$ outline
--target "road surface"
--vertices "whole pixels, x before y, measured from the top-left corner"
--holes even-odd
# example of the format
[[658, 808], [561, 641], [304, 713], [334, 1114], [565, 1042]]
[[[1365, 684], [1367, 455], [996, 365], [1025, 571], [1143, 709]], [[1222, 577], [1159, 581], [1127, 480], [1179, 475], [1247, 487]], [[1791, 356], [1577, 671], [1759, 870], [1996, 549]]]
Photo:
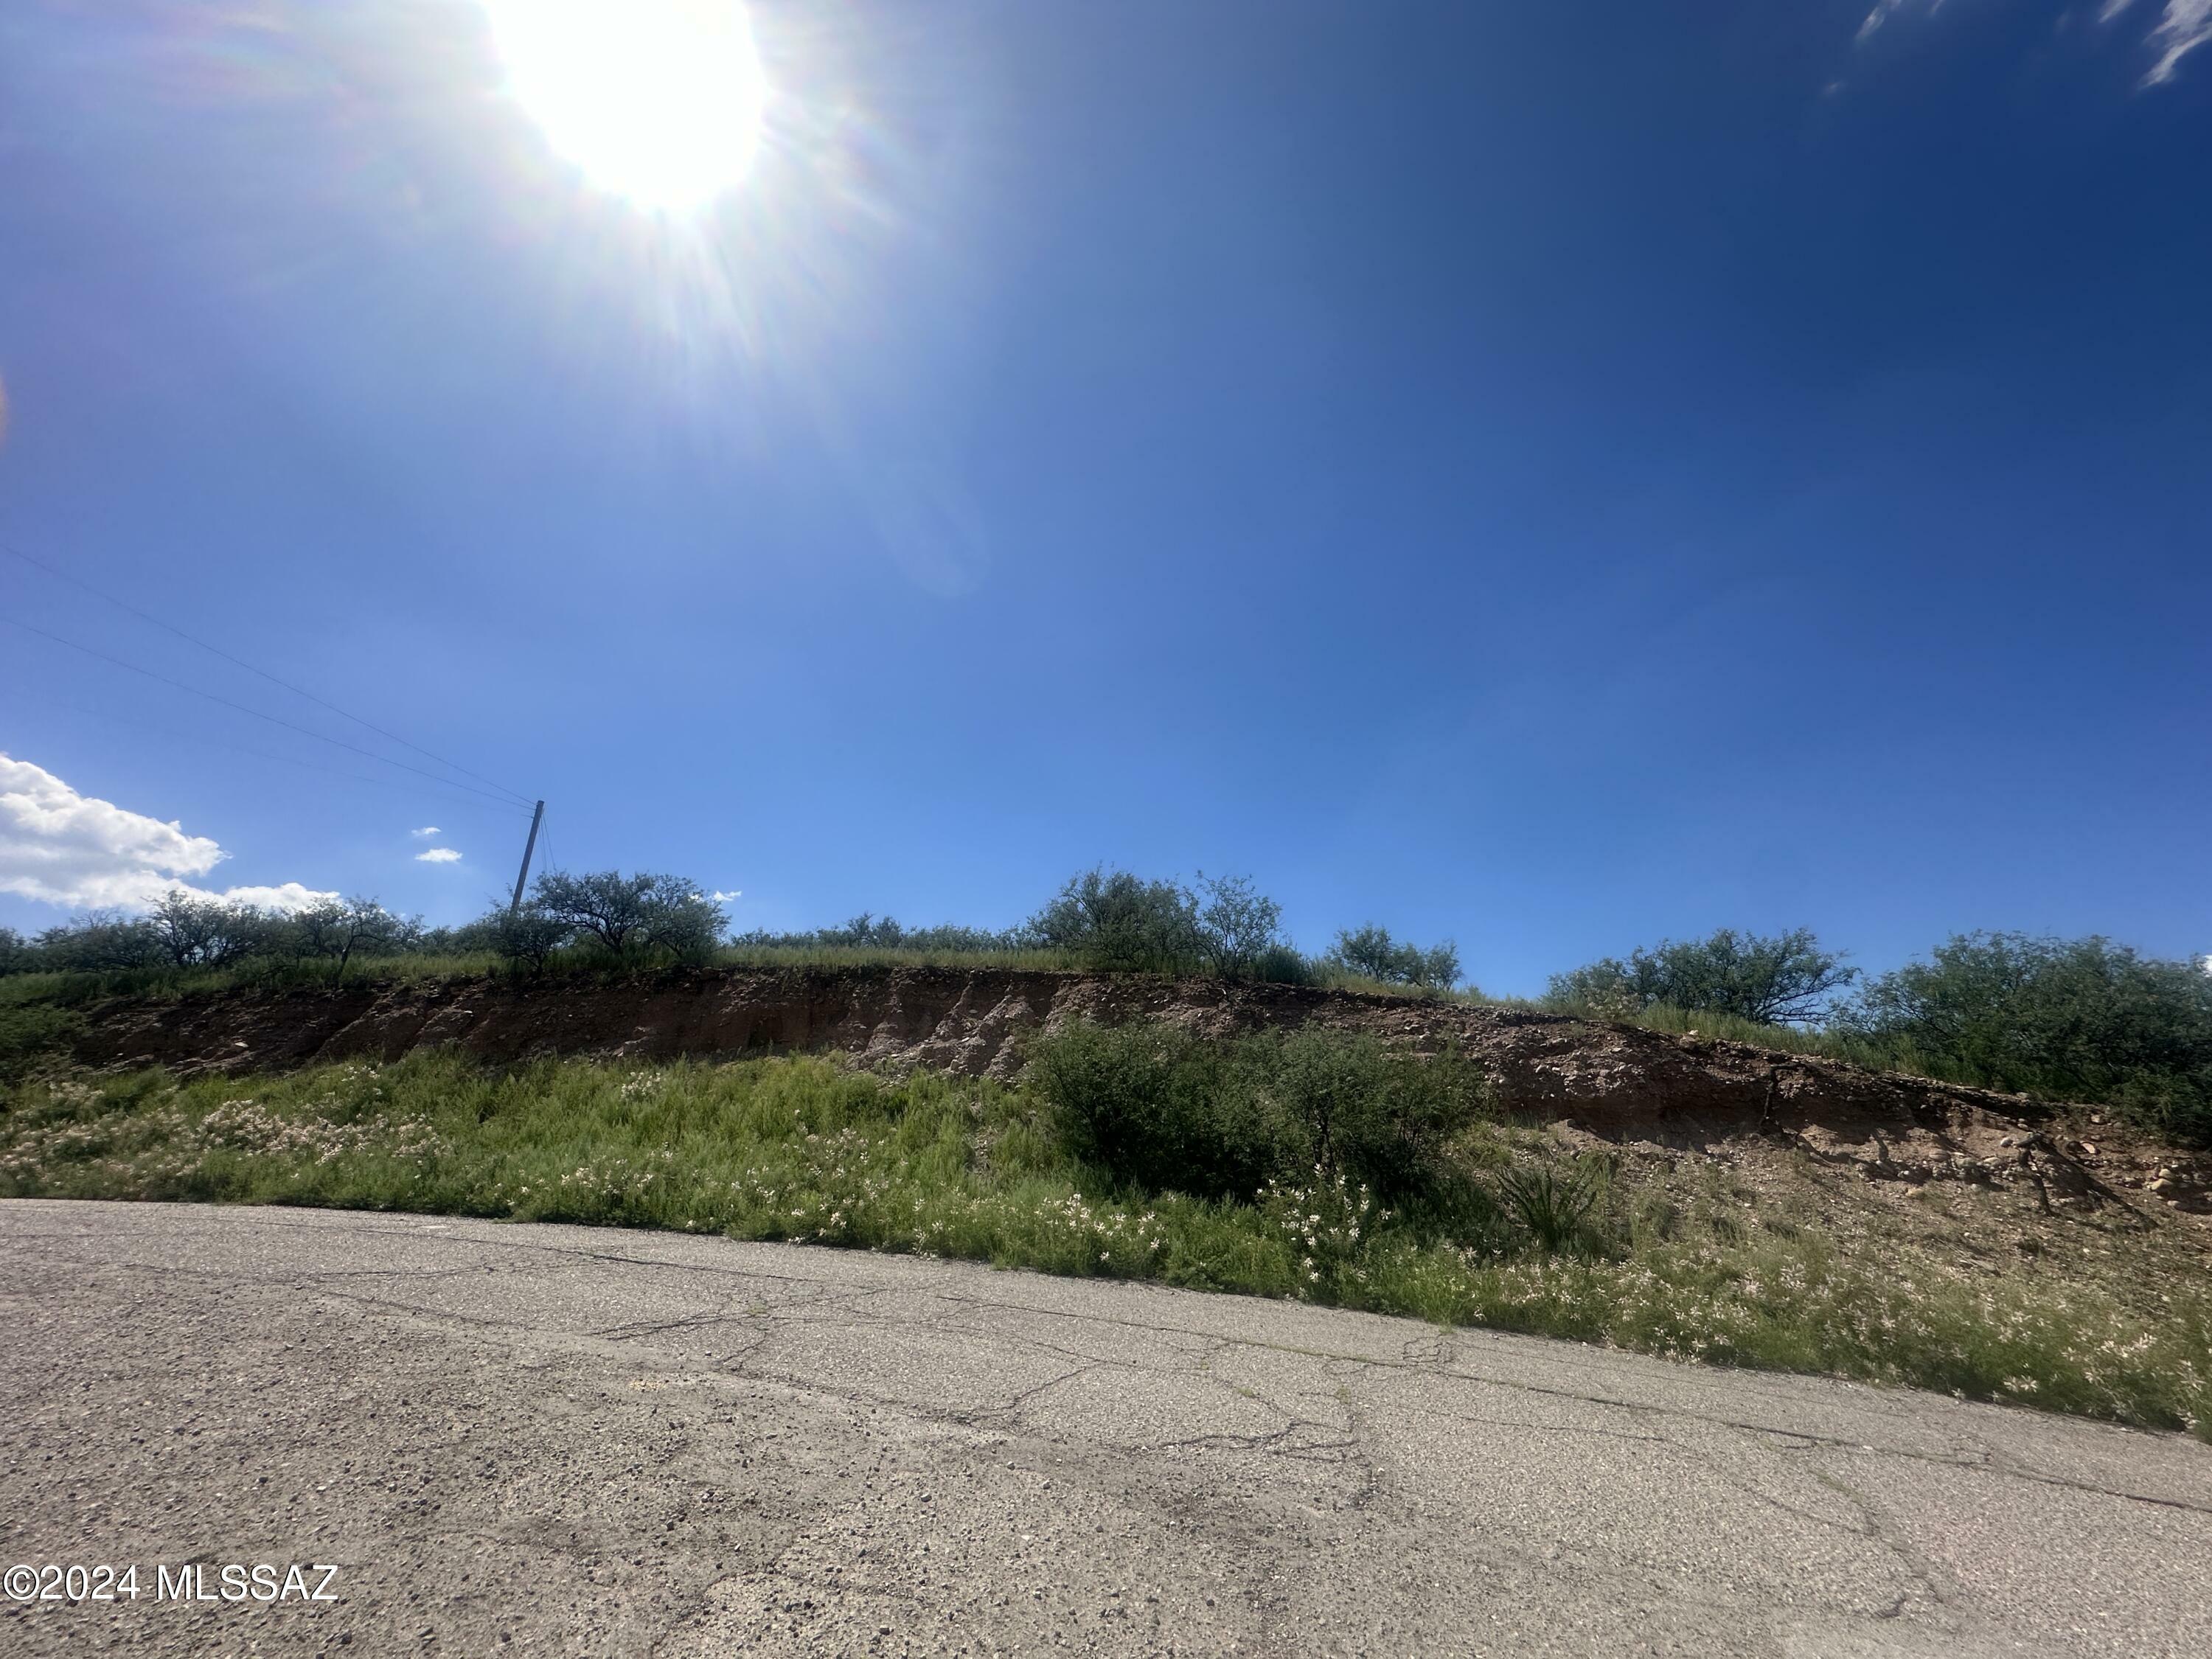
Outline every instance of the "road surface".
[[1559, 1343], [1253, 1300], [993, 1271], [964, 1264], [654, 1233], [309, 1211], [17, 1201], [0, 1205], [0, 1566], [138, 1568], [138, 1595], [94, 1602], [90, 1571], [0, 1613], [0, 1652], [355, 1655], [943, 1653], [1958, 1656], [2212, 1653], [2212, 1449], [2195, 1441], [1826, 1381], [1692, 1368]]

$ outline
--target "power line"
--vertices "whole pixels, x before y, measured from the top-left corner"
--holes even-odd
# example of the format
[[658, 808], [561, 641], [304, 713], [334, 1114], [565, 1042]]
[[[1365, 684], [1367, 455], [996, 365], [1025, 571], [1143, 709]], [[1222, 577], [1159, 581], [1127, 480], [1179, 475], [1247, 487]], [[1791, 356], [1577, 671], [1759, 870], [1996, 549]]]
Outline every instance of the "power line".
[[191, 634], [26, 552], [2, 539], [0, 550], [55, 578], [67, 582], [191, 643], [410, 750], [514, 798], [515, 801], [527, 811], [531, 798], [427, 750]]
[[466, 791], [509, 807], [514, 805], [501, 796], [392, 759], [167, 677], [13, 617], [0, 616], [0, 621], [109, 664], [251, 716], [363, 757], [379, 763], [390, 765], [430, 780], [445, 787]]
[[528, 816], [503, 802], [471, 799], [443, 791], [403, 784], [396, 781], [354, 773], [301, 759], [125, 718], [106, 711], [46, 698], [47, 705], [168, 739], [226, 750], [264, 761], [295, 766], [424, 799], [432, 799], [482, 812], [498, 812], [520, 817]]

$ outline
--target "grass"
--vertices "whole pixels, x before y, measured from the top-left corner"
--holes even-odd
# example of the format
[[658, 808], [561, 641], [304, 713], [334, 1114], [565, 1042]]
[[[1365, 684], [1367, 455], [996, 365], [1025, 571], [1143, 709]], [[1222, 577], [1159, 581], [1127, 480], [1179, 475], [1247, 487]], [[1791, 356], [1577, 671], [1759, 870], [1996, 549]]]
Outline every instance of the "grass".
[[[70, 1007], [110, 997], [170, 1000], [188, 996], [213, 996], [247, 988], [327, 988], [340, 981], [331, 962], [256, 959], [232, 968], [145, 968], [99, 971], [42, 971], [0, 976], [0, 1007], [39, 1004]], [[499, 957], [487, 955], [445, 957], [416, 956], [357, 959], [347, 964], [342, 982], [351, 987], [368, 983], [431, 983], [486, 975], [502, 969]]]
[[1058, 1114], [1028, 1088], [924, 1073], [887, 1079], [824, 1057], [644, 1066], [572, 1060], [499, 1070], [441, 1051], [383, 1066], [331, 1065], [285, 1075], [179, 1081], [161, 1073], [34, 1075], [0, 1094], [0, 1194], [313, 1205], [646, 1227], [957, 1257], [1077, 1276], [1140, 1279], [1559, 1336], [1686, 1359], [1838, 1375], [2212, 1435], [2212, 1298], [2200, 1261], [2172, 1237], [2038, 1214], [2021, 1194], [1959, 1188], [1908, 1204], [1878, 1205], [1803, 1159], [1745, 1155], [1738, 1164], [1630, 1157], [1567, 1146], [1548, 1127], [1483, 1118], [1462, 1127], [1448, 1152], [1464, 1177], [1499, 1198], [1472, 1226], [1394, 1209], [1344, 1177], [1277, 1178], [1250, 1197], [1211, 1200], [1121, 1184], [1077, 1154]]
[[[149, 968], [91, 972], [37, 972], [0, 975], [0, 1006], [39, 1003], [70, 1007], [107, 997], [172, 998], [221, 994], [246, 988], [307, 988], [375, 984], [417, 984], [508, 975], [526, 982], [564, 983], [685, 970], [612, 963], [582, 950], [557, 951], [541, 971], [515, 969], [495, 954], [363, 957], [349, 963], [341, 980], [327, 961], [256, 959], [232, 968]], [[1671, 1035], [1694, 1035], [1957, 1083], [1977, 1084], [1976, 1077], [1941, 1067], [1911, 1048], [1848, 1033], [1755, 1023], [1723, 1013], [1657, 1005], [1635, 1011], [1597, 1010], [1486, 995], [1475, 988], [1425, 988], [1369, 979], [1331, 963], [1313, 961], [1306, 984], [1312, 988], [1359, 996], [1405, 998], [1636, 1026]], [[718, 969], [866, 973], [909, 968], [1016, 971], [1093, 972], [1072, 951], [1045, 949], [977, 952], [856, 946], [725, 946], [702, 965]]]
[[[261, 958], [231, 968], [154, 968], [95, 972], [46, 972], [0, 975], [0, 1082], [21, 1069], [23, 1055], [52, 1045], [64, 1024], [41, 1010], [69, 1011], [108, 997], [169, 1000], [245, 991], [420, 985], [497, 977], [541, 986], [608, 983], [683, 975], [691, 968], [612, 962], [587, 950], [558, 951], [540, 970], [519, 968], [492, 954], [368, 957], [349, 963], [341, 980], [328, 962]], [[1971, 1066], [1945, 1064], [1905, 1042], [1873, 1039], [1857, 1033], [1755, 1023], [1722, 1012], [1656, 1005], [1638, 1010], [1598, 1009], [1486, 995], [1475, 988], [1422, 988], [1367, 979], [1330, 962], [1309, 961], [1307, 987], [1352, 996], [1406, 998], [1600, 1024], [1625, 1024], [1669, 1035], [1729, 1042], [1967, 1086], [1990, 1088], [1993, 1081]], [[1046, 949], [983, 951], [893, 949], [877, 946], [741, 945], [722, 948], [702, 966], [724, 969], [822, 973], [860, 976], [907, 968], [1014, 971], [1091, 972], [1073, 952]], [[2203, 1138], [2108, 1092], [2056, 1093], [2031, 1088], [2022, 1097], [2056, 1105], [2104, 1105], [2148, 1131], [2181, 1144], [2204, 1145]]]
[[[0, 975], [0, 1008], [33, 1003], [72, 1007], [112, 996], [162, 1000], [220, 995], [240, 990], [427, 984], [490, 977], [511, 977], [526, 983], [599, 981], [690, 971], [675, 965], [612, 962], [587, 950], [556, 951], [541, 970], [515, 967], [492, 952], [448, 956], [412, 955], [357, 957], [340, 975], [328, 960], [257, 957], [230, 967], [153, 967], [92, 971], [40, 971]], [[1094, 972], [1074, 951], [1052, 949], [961, 951], [861, 946], [738, 945], [721, 948], [697, 967], [728, 969], [867, 974], [918, 967], [977, 971]], [[1488, 1001], [1478, 991], [1422, 988], [1371, 980], [1327, 963], [1314, 963], [1307, 983], [1316, 988], [1358, 995], [1407, 997], [1473, 1005]]]
[[[689, 970], [668, 965], [616, 963], [582, 951], [563, 951], [550, 959], [542, 971], [514, 968], [495, 954], [362, 957], [348, 963], [341, 979], [330, 961], [258, 958], [228, 968], [147, 968], [100, 971], [35, 972], [0, 976], [0, 1007], [32, 1003], [76, 1006], [107, 997], [161, 999], [219, 995], [242, 989], [328, 988], [336, 986], [424, 984], [496, 976], [551, 984], [638, 977]], [[946, 967], [973, 969], [1066, 971], [1081, 966], [1070, 953], [1047, 950], [953, 953], [866, 947], [725, 947], [700, 966], [724, 969], [865, 973], [909, 967]]]

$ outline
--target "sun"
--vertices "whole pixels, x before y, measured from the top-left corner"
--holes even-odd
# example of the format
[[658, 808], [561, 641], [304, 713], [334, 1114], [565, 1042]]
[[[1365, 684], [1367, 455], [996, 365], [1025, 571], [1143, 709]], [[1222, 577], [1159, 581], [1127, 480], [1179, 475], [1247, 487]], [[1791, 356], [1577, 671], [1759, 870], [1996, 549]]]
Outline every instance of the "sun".
[[749, 20], [740, 0], [483, 0], [510, 92], [540, 126], [552, 148], [576, 166], [593, 185], [650, 210], [678, 213], [703, 206], [742, 182], [758, 146], [767, 89]]

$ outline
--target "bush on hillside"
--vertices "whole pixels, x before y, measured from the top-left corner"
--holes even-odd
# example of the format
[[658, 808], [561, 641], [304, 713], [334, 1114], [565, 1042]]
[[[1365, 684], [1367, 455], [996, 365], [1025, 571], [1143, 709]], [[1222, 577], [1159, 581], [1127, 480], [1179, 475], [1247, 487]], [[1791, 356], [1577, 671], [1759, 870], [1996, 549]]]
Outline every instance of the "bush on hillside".
[[1060, 1116], [1064, 1131], [1080, 1154], [1127, 1184], [1210, 1197], [1252, 1197], [1267, 1182], [1346, 1177], [1395, 1200], [1435, 1198], [1448, 1183], [1441, 1158], [1444, 1144], [1485, 1108], [1489, 1091], [1480, 1070], [1452, 1055], [1430, 1060], [1387, 1050], [1371, 1038], [1322, 1030], [1260, 1034], [1228, 1044], [1206, 1042], [1170, 1027], [1146, 1024], [1110, 1028], [1078, 1022], [1036, 1042], [1027, 1079]]
[[704, 957], [719, 944], [725, 922], [720, 908], [698, 884], [684, 878], [647, 872], [628, 875], [611, 870], [577, 875], [552, 870], [541, 875], [532, 890], [531, 908], [535, 915], [567, 929], [571, 937], [588, 939], [606, 956], [623, 962], [659, 957], [689, 962]]
[[180, 887], [172, 889], [155, 902], [144, 919], [168, 965], [179, 969], [228, 966], [249, 956], [269, 953], [286, 921], [282, 915], [250, 906], [196, 894]]
[[82, 915], [74, 922], [43, 931], [37, 938], [35, 968], [64, 972], [109, 972], [159, 966], [165, 957], [161, 943], [150, 924], [115, 908], [95, 908]]
[[1388, 928], [1370, 923], [1354, 930], [1340, 930], [1328, 960], [1350, 973], [1387, 983], [1401, 983], [1424, 988], [1449, 989], [1459, 981], [1461, 966], [1455, 942], [1449, 940], [1426, 949], [1394, 939]]
[[418, 919], [398, 916], [373, 900], [330, 898], [295, 912], [265, 909], [178, 889], [164, 893], [142, 917], [112, 910], [91, 911], [70, 924], [47, 930], [15, 952], [0, 951], [8, 971], [99, 975], [262, 969], [289, 963], [328, 961], [342, 974], [349, 963], [361, 957], [410, 954], [422, 951], [426, 935]]
[[1203, 1197], [1249, 1197], [1271, 1177], [1298, 1169], [1310, 1161], [1291, 1123], [1235, 1076], [1229, 1050], [1170, 1027], [1140, 1024], [1111, 1028], [1079, 1021], [1035, 1044], [1028, 1077], [1060, 1119], [1060, 1128], [1077, 1153], [1125, 1182], [1152, 1190], [1180, 1191]]
[[0, 926], [0, 976], [34, 971], [38, 964], [37, 947], [12, 928]]
[[1280, 904], [1258, 891], [1249, 878], [1199, 876], [1195, 889], [1170, 880], [1147, 880], [1125, 871], [1101, 866], [1071, 878], [1054, 900], [1021, 930], [1027, 942], [1069, 951], [1094, 970], [1178, 974], [1209, 972], [1231, 979], [1273, 979], [1302, 983], [1310, 975], [1282, 933]]
[[1202, 933], [1195, 896], [1176, 882], [1145, 880], [1126, 871], [1098, 867], [1071, 878], [1059, 893], [1029, 924], [1030, 931], [1047, 947], [1068, 950], [1100, 971], [1183, 972], [1194, 968], [1202, 957]]
[[2212, 976], [2197, 962], [2150, 959], [2099, 936], [2068, 940], [2003, 932], [1956, 935], [1930, 956], [1875, 980], [1839, 1014], [1838, 1025], [1907, 1054], [1939, 1070], [1995, 1089], [2109, 1104], [2160, 1133], [2203, 1144], [2212, 1143]]
[[1842, 953], [1824, 951], [1809, 928], [1773, 936], [1759, 936], [1723, 927], [1702, 941], [1665, 941], [1649, 950], [1638, 947], [1626, 961], [1609, 957], [1551, 978], [1546, 1000], [1552, 1006], [1624, 1017], [1661, 1004], [1687, 1010], [1711, 1010], [1761, 1024], [1783, 1024], [1817, 1019], [1828, 1010], [1833, 994], [1858, 977], [1858, 970], [1845, 964]]
[[1281, 957], [1290, 949], [1281, 933], [1281, 908], [1276, 901], [1258, 892], [1249, 878], [1208, 878], [1200, 872], [1195, 910], [1200, 951], [1206, 963], [1223, 977], [1232, 979], [1266, 977], [1268, 966], [1281, 967]]
[[419, 921], [396, 915], [374, 900], [359, 896], [324, 900], [295, 914], [277, 937], [289, 931], [291, 956], [332, 964], [334, 978], [342, 978], [354, 958], [405, 953], [421, 931]]
[[64, 1055], [70, 1041], [82, 1025], [81, 1017], [73, 1011], [46, 1004], [0, 1005], [0, 1085], [16, 1081], [42, 1062]]
[[1261, 983], [1306, 986], [1317, 983], [1315, 964], [1289, 943], [1277, 943], [1260, 952], [1252, 968], [1250, 977]]
[[799, 950], [876, 950], [951, 955], [993, 954], [1028, 950], [1036, 942], [1024, 927], [996, 931], [948, 923], [932, 927], [908, 927], [893, 917], [863, 912], [841, 926], [780, 933], [756, 930], [732, 938], [731, 943], [740, 949]]
[[471, 939], [481, 938], [512, 966], [542, 973], [553, 954], [570, 940], [574, 930], [568, 923], [532, 906], [498, 909], [469, 927], [468, 934]]
[[1431, 1192], [1437, 1184], [1443, 1145], [1482, 1111], [1490, 1096], [1482, 1072], [1453, 1054], [1430, 1059], [1386, 1048], [1370, 1036], [1310, 1029], [1288, 1034], [1267, 1033], [1245, 1040], [1238, 1057], [1262, 1091], [1281, 1103], [1301, 1127], [1316, 1165], [1328, 1176], [1341, 1173], [1370, 1184], [1385, 1195], [1407, 1199]]

